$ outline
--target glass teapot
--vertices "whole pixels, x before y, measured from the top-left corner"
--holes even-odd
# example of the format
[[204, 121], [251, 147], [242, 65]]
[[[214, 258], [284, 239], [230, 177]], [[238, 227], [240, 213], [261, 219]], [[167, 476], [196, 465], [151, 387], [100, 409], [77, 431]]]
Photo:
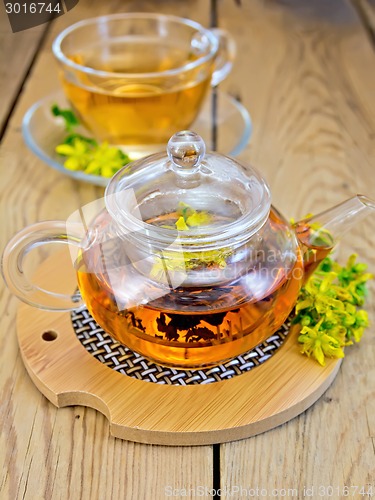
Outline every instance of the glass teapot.
[[[119, 171], [110, 181], [105, 194], [103, 208], [93, 203], [76, 212], [67, 222], [42, 222], [24, 229], [9, 242], [3, 254], [3, 275], [10, 290], [28, 304], [51, 310], [72, 310], [84, 303], [99, 325], [121, 343], [157, 363], [167, 366], [191, 369], [216, 365], [247, 351], [262, 342], [281, 326], [293, 309], [301, 286], [346, 230], [375, 208], [375, 203], [360, 194], [321, 214], [291, 225], [272, 205], [268, 185], [256, 170], [231, 158], [212, 152], [206, 154], [204, 141], [192, 131], [176, 133], [169, 141], [166, 154], [159, 153], [137, 161]], [[51, 241], [69, 243], [82, 301], [77, 303], [76, 294], [65, 295], [49, 292], [29, 283], [23, 271], [23, 258], [32, 248]]]

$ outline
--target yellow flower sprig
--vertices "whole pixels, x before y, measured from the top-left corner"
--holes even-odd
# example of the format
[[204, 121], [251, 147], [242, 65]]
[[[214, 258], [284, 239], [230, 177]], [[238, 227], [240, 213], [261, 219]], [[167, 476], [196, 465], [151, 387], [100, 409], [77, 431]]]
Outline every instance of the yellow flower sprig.
[[76, 136], [74, 137], [69, 137], [69, 142], [65, 142], [56, 146], [55, 150], [60, 155], [65, 156], [64, 167], [69, 170], [81, 170], [88, 174], [101, 176], [110, 178], [127, 163], [129, 163], [129, 159], [122, 151], [115, 147], [111, 146], [106, 142], [99, 144], [95, 142], [88, 141], [83, 137]]
[[178, 218], [175, 224], [177, 230], [182, 231], [186, 231], [192, 228], [200, 227], [206, 225], [211, 224], [213, 217], [209, 212], [205, 211], [198, 211], [194, 209], [189, 205], [183, 202], [179, 202], [177, 212]]
[[[224, 269], [227, 265], [227, 259], [232, 254], [231, 250], [227, 248], [217, 250], [205, 250], [184, 252], [180, 251], [163, 251], [162, 254], [153, 256], [155, 260], [150, 273], [151, 278], [160, 281], [164, 281], [166, 272], [171, 273], [185, 273], [200, 268], [213, 268]], [[210, 224], [214, 218], [209, 212], [196, 210], [189, 205], [183, 202], [179, 202], [178, 207], [176, 211], [177, 219], [173, 226], [166, 225], [160, 226], [169, 229], [176, 229], [179, 231], [187, 231]]]
[[74, 129], [81, 124], [71, 109], [61, 109], [55, 104], [51, 109], [53, 115], [63, 119], [67, 135], [62, 143], [56, 146], [55, 151], [60, 155], [65, 157], [64, 163], [64, 167], [69, 170], [77, 171], [81, 170], [90, 175], [95, 175], [110, 178], [125, 165], [130, 162], [130, 158], [120, 149], [110, 145], [106, 142], [98, 143], [95, 139], [84, 136], [73, 131]]
[[326, 357], [333, 357], [340, 358], [344, 357], [344, 347], [360, 340], [365, 329], [369, 324], [367, 312], [359, 307], [363, 306], [367, 293], [366, 282], [373, 278], [372, 274], [366, 272], [367, 265], [356, 262], [356, 255], [352, 255], [344, 268], [330, 258], [326, 258], [302, 289], [295, 309], [296, 315], [293, 322], [302, 326], [298, 340], [302, 345], [301, 352], [316, 359], [324, 367]]
[[155, 260], [150, 273], [151, 278], [160, 281], [165, 281], [165, 273], [186, 273], [202, 267], [207, 268], [213, 268], [224, 269], [227, 265], [226, 259], [230, 256], [230, 251], [222, 250], [220, 251], [212, 250], [210, 251], [189, 252], [175, 251], [177, 252], [165, 251], [160, 255], [154, 256]]

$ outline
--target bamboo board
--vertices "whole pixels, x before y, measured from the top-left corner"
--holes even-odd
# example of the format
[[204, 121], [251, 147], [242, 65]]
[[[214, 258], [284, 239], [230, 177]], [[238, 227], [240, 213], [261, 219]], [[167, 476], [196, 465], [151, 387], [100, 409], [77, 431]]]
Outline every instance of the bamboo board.
[[[17, 320], [18, 340], [24, 364], [36, 387], [56, 406], [82, 405], [94, 408], [104, 414], [109, 421], [111, 434], [116, 437], [137, 442], [167, 445], [203, 445], [226, 442], [245, 438], [267, 431], [295, 417], [314, 403], [332, 383], [338, 371], [341, 360], [331, 360], [323, 367], [300, 354], [297, 339], [298, 331], [291, 331], [284, 343], [272, 357], [263, 364], [246, 373], [224, 381], [203, 385], [179, 386], [161, 385], [134, 379], [112, 370], [94, 358], [82, 345], [75, 334], [69, 312], [53, 313], [20, 304]], [[45, 287], [59, 283], [67, 285], [66, 267], [69, 263], [63, 264], [60, 254], [55, 254], [37, 269]]]

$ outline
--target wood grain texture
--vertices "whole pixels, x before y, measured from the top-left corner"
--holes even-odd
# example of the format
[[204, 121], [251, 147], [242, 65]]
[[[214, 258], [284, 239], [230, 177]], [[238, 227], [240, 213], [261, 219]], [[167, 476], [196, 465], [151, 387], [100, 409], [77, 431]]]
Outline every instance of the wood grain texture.
[[22, 90], [22, 86], [41, 40], [48, 26], [47, 25], [39, 26], [23, 32], [12, 33], [10, 25], [3, 7], [0, 11], [0, 92], [1, 96], [0, 103], [0, 132], [4, 127], [8, 116], [19, 94]]
[[[219, 26], [230, 29], [239, 46], [236, 67], [222, 87], [239, 97], [250, 111], [255, 125], [253, 139], [242, 157], [263, 171], [271, 184], [274, 202], [286, 215], [299, 216], [311, 210], [316, 212], [359, 191], [374, 197], [374, 109], [373, 90], [375, 86], [374, 55], [365, 31], [344, 1], [248, 0], [240, 2], [218, 0]], [[18, 302], [0, 287], [0, 375], [1, 385], [0, 498], [16, 499], [165, 499], [165, 485], [187, 488], [212, 484], [212, 447], [175, 448], [134, 444], [109, 437], [107, 419], [95, 410], [78, 407], [57, 409], [37, 391], [27, 374], [19, 354], [15, 334], [15, 319]], [[359, 346], [351, 348], [332, 387], [313, 408], [291, 422], [257, 437], [221, 447], [221, 485], [229, 488], [235, 485], [275, 487], [370, 482], [374, 479], [375, 410], [374, 405], [374, 330], [372, 326]], [[56, 67], [50, 52], [51, 39], [64, 27], [81, 18], [118, 10], [155, 10], [196, 18], [208, 25], [209, 0], [161, 1], [98, 1], [80, 0], [79, 6], [55, 21], [27, 80], [8, 128], [0, 154], [0, 197], [1, 249], [16, 230], [38, 220], [64, 218], [80, 206], [101, 195], [102, 190], [70, 180], [42, 164], [23, 145], [20, 129], [23, 114], [32, 103], [58, 87]], [[354, 250], [375, 269], [373, 246], [374, 220], [368, 220], [359, 226], [341, 248], [344, 257]], [[328, 11], [321, 4], [333, 6]]]
[[[173, 448], [135, 444], [110, 437], [107, 419], [94, 409], [77, 407], [57, 409], [36, 390], [23, 365], [17, 346], [15, 322], [18, 301], [10, 296], [1, 282], [0, 295], [0, 370], [1, 390], [0, 417], [2, 430], [0, 438], [0, 498], [41, 500], [70, 499], [165, 499], [165, 486], [188, 487], [197, 484], [212, 486], [212, 447]], [[203, 0], [197, 5], [197, 1], [181, 2], [163, 1], [119, 1], [81, 0], [78, 6], [54, 22], [31, 70], [8, 126], [0, 153], [0, 222], [2, 230], [0, 236], [0, 250], [18, 229], [38, 220], [63, 219], [76, 209], [103, 194], [103, 189], [76, 182], [59, 174], [42, 163], [24, 145], [20, 127], [24, 113], [35, 101], [58, 88], [57, 67], [51, 54], [52, 38], [65, 27], [80, 19], [118, 11], [160, 11], [177, 15], [187, 15], [192, 8], [192, 17], [208, 25], [209, 17], [209, 1]]]
[[[235, 69], [223, 86], [239, 98], [251, 112], [254, 123], [254, 134], [248, 149], [242, 156], [263, 171], [270, 183], [274, 204], [289, 216], [298, 216], [311, 211], [316, 212], [357, 192], [362, 191], [375, 198], [374, 160], [375, 106], [373, 91], [375, 87], [375, 55], [364, 30], [354, 12], [345, 2], [300, 2], [289, 0], [266, 2], [242, 2], [242, 7], [235, 7], [230, 0], [220, 2], [219, 18], [222, 26], [233, 32], [239, 47]], [[326, 395], [307, 412], [281, 427], [251, 439], [223, 445], [221, 449], [221, 485], [229, 489], [235, 486], [273, 488], [297, 488], [301, 499], [304, 485], [315, 487], [315, 498], [319, 498], [317, 488], [321, 485], [374, 485], [375, 475], [374, 434], [375, 356], [375, 338], [373, 325], [366, 333], [361, 345], [349, 348], [338, 376]], [[341, 245], [340, 256], [344, 259], [354, 250], [375, 270], [374, 241], [375, 219], [368, 218]], [[370, 299], [369, 308], [374, 325], [374, 299]]]
[[375, 50], [375, 0], [352, 0], [352, 3], [358, 14], [368, 34], [370, 41], [373, 45]]

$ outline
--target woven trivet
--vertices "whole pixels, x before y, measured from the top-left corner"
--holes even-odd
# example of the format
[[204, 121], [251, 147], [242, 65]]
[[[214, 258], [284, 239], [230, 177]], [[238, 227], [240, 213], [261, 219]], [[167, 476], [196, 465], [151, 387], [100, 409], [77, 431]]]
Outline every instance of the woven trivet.
[[71, 312], [72, 325], [79, 340], [88, 352], [104, 365], [127, 376], [140, 380], [159, 384], [178, 385], [205, 384], [226, 380], [235, 377], [251, 370], [269, 359], [283, 343], [289, 331], [290, 323], [285, 323], [278, 331], [257, 347], [221, 365], [205, 369], [191, 371], [187, 370], [177, 370], [158, 365], [146, 359], [115, 340], [97, 324], [86, 308]]

